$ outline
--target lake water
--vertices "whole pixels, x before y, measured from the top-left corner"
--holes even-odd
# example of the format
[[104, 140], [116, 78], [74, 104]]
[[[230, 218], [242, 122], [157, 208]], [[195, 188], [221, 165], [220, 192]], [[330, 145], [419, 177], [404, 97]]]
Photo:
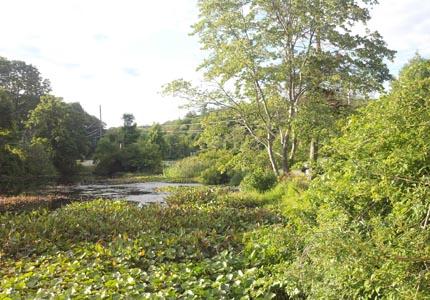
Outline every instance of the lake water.
[[63, 186], [57, 186], [49, 189], [48, 193], [52, 193], [63, 197], [75, 200], [82, 199], [81, 200], [102, 198], [105, 199], [123, 199], [129, 201], [136, 202], [142, 205], [153, 203], [161, 204], [165, 203], [165, 198], [170, 194], [167, 192], [160, 191], [161, 188], [169, 187], [192, 186], [199, 186], [199, 184], [187, 183], [148, 182], [142, 183], [116, 184], [95, 184], [85, 185]]

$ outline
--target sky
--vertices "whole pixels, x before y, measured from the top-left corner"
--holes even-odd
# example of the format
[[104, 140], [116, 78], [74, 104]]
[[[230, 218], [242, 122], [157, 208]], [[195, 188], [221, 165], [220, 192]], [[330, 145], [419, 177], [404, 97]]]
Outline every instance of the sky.
[[[2, 16], [0, 20], [0, 55], [11, 60], [22, 60], [37, 67], [45, 78], [50, 80], [54, 95], [63, 97], [66, 102], [80, 102], [87, 112], [98, 116], [99, 104], [102, 108], [102, 118], [108, 127], [121, 125], [122, 113], [132, 113], [139, 125], [161, 122], [182, 117], [187, 112], [177, 107], [182, 103], [178, 100], [160, 95], [162, 85], [179, 78], [199, 80], [200, 76], [196, 69], [203, 58], [197, 39], [189, 35], [192, 25], [198, 18], [197, 0], [118, 0], [1, 0]], [[391, 49], [398, 51], [394, 62], [387, 62], [393, 75], [418, 51], [423, 56], [430, 57], [430, 1], [418, 0], [379, 0], [380, 4], [372, 10], [372, 19], [368, 25], [369, 29], [379, 31]]]

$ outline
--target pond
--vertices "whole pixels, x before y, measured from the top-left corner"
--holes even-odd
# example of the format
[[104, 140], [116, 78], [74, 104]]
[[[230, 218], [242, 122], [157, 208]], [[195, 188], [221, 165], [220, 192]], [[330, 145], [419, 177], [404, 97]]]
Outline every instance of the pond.
[[169, 187], [192, 186], [199, 186], [199, 184], [191, 183], [179, 183], [157, 182], [145, 182], [141, 183], [113, 184], [93, 184], [83, 185], [61, 186], [56, 186], [48, 189], [47, 194], [54, 194], [68, 199], [79, 200], [79, 199], [84, 200], [101, 198], [106, 199], [122, 199], [138, 203], [142, 205], [153, 203], [161, 204], [165, 203], [165, 198], [170, 194], [167, 192], [160, 191], [161, 188]]

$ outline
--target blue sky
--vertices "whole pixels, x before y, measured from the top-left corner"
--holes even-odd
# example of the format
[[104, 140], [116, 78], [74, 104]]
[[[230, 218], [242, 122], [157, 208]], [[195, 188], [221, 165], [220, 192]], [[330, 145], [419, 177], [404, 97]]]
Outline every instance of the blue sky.
[[[10, 59], [23, 60], [36, 66], [41, 72], [43, 76], [50, 79], [54, 94], [62, 97], [68, 102], [80, 102], [88, 112], [97, 115], [99, 103], [103, 106], [103, 120], [110, 126], [117, 126], [121, 124], [122, 113], [134, 113], [138, 124], [150, 124], [154, 122], [161, 122], [183, 116], [186, 111], [178, 110], [179, 100], [162, 97], [159, 93], [163, 84], [178, 78], [197, 80], [201, 77], [194, 71], [203, 58], [196, 38], [189, 36], [190, 27], [197, 19], [197, 0], [159, 0], [155, 1], [133, 0], [116, 1], [112, 0], [76, 0], [72, 1], [58, 0], [3, 0], [1, 6], [2, 10], [0, 44], [0, 55]], [[399, 68], [417, 51], [430, 58], [430, 1], [416, 0], [380, 0], [380, 4], [372, 12], [373, 19], [369, 24], [370, 29], [379, 31], [384, 37], [391, 49], [398, 51], [395, 62], [388, 65], [395, 76]]]

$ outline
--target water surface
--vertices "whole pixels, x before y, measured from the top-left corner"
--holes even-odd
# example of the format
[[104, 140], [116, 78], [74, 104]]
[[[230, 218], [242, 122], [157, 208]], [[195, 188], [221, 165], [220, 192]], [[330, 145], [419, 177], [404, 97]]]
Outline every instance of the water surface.
[[143, 183], [115, 184], [92, 184], [84, 185], [62, 186], [57, 186], [52, 188], [47, 192], [56, 194], [71, 199], [81, 199], [83, 200], [100, 198], [107, 199], [123, 199], [129, 201], [136, 202], [142, 205], [153, 203], [161, 204], [165, 203], [165, 198], [170, 194], [167, 192], [160, 191], [161, 188], [168, 187], [193, 186], [199, 186], [199, 184], [189, 183], [179, 183], [157, 182], [145, 182]]

